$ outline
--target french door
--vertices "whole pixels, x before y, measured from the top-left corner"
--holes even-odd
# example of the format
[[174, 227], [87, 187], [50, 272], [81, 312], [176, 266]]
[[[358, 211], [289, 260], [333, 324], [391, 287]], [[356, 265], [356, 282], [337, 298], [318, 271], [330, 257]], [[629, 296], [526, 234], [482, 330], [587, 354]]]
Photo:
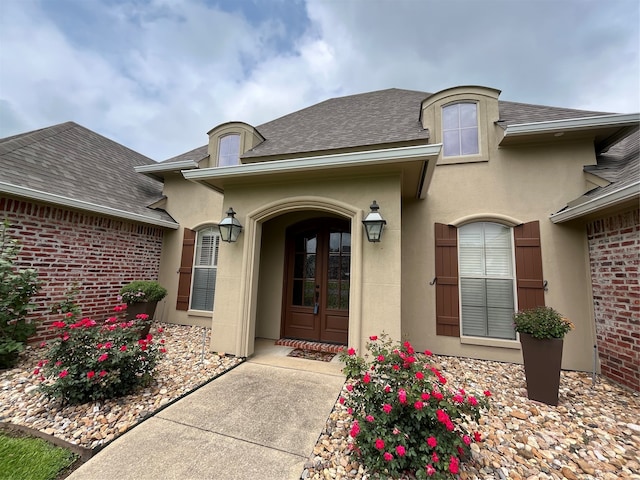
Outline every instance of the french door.
[[348, 337], [351, 241], [350, 221], [331, 218], [321, 218], [299, 223], [287, 229], [285, 278], [283, 306], [282, 337], [332, 343], [347, 344]]

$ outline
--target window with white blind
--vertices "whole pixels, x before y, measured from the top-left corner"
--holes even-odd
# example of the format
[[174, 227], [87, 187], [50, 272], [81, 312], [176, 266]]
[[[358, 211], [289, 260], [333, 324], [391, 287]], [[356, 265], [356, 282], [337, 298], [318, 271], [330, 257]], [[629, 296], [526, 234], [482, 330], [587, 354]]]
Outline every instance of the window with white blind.
[[487, 222], [466, 224], [458, 229], [458, 254], [460, 289], [460, 306], [462, 335], [466, 336], [516, 340], [512, 317], [515, 310], [513, 234], [510, 228], [499, 224]]
[[218, 159], [218, 167], [227, 166], [239, 165], [240, 145], [240, 140], [241, 136], [238, 134], [229, 134], [231, 135], [226, 135], [220, 138], [219, 142]]
[[474, 155], [479, 154], [478, 119], [476, 103], [456, 103], [442, 108], [442, 127], [443, 149], [443, 157], [455, 156]]
[[213, 311], [219, 246], [220, 242], [220, 237], [217, 225], [201, 229], [196, 232], [196, 248], [193, 267], [190, 308], [194, 310]]

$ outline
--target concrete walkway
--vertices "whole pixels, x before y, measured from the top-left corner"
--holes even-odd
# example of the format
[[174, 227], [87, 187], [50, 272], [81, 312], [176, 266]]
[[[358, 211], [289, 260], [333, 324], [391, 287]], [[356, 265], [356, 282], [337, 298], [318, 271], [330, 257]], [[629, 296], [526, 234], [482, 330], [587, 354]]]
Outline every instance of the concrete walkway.
[[142, 479], [219, 480], [298, 480], [340, 392], [344, 379], [336, 358], [331, 363], [286, 357], [291, 348], [273, 346], [273, 341], [256, 345], [257, 354], [246, 362], [172, 405], [120, 437], [78, 469], [68, 479], [73, 480], [138, 480]]

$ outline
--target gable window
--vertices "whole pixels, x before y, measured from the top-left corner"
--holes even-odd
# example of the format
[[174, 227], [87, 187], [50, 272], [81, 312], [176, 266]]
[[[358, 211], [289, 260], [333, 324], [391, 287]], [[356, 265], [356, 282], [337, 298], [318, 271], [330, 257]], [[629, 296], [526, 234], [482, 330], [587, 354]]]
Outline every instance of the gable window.
[[218, 152], [218, 167], [238, 165], [239, 164], [240, 146], [240, 134], [229, 134], [231, 135], [226, 135], [220, 138]]
[[496, 223], [479, 222], [465, 225], [458, 229], [459, 243], [459, 258], [461, 322], [463, 336], [484, 337], [515, 340], [515, 333], [512, 317], [515, 310], [514, 285], [514, 258], [511, 228]]
[[476, 103], [456, 103], [442, 108], [442, 127], [443, 153], [444, 157], [455, 156], [474, 155], [479, 154], [478, 119]]
[[217, 269], [218, 253], [220, 241], [220, 237], [218, 227], [213, 226], [206, 227], [196, 232], [196, 246], [194, 258], [192, 279], [190, 308], [194, 310], [213, 311]]

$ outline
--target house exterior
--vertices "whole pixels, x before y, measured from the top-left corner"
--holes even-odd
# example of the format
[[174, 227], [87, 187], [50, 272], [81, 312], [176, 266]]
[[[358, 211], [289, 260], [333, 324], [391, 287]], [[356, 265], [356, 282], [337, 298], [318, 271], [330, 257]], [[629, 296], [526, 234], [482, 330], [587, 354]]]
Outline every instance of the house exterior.
[[84, 315], [99, 319], [109, 316], [117, 302], [117, 295], [123, 285], [137, 279], [158, 279], [164, 232], [178, 228], [177, 223], [164, 211], [147, 207], [162, 199], [162, 183], [135, 173], [134, 167], [156, 163], [150, 159], [72, 122], [68, 122], [39, 130], [0, 139], [0, 222], [8, 220], [8, 235], [21, 241], [22, 247], [17, 264], [20, 268], [35, 268], [43, 285], [34, 301], [36, 307], [30, 317], [38, 323], [38, 331], [31, 341], [40, 341], [51, 337], [49, 325], [60, 318], [49, 311], [52, 305], [63, 300], [70, 288], [78, 287], [77, 299]]
[[[572, 320], [576, 328], [565, 337], [563, 369], [597, 370], [620, 383], [640, 391], [640, 288], [638, 280], [640, 241], [640, 204], [639, 114], [612, 114], [501, 101], [498, 89], [463, 85], [434, 93], [391, 89], [331, 99], [258, 126], [239, 121], [223, 123], [209, 131], [207, 144], [159, 164], [71, 122], [0, 140], [0, 215], [10, 219], [12, 231], [25, 244], [22, 265], [38, 267], [47, 283], [40, 300], [60, 300], [71, 283], [82, 280], [82, 303], [98, 312], [108, 308], [103, 299], [134, 278], [157, 278], [169, 293], [156, 310], [156, 320], [212, 327], [211, 350], [250, 357], [256, 338], [286, 338], [344, 344], [362, 350], [370, 336], [385, 332], [395, 339], [409, 338], [416, 347], [444, 354], [520, 363], [523, 355], [511, 321], [514, 310], [550, 305]], [[385, 221], [380, 241], [369, 242], [362, 223], [375, 210]], [[219, 225], [234, 218], [244, 227], [235, 242], [222, 242]]]
[[[408, 337], [419, 348], [445, 354], [521, 363], [520, 345], [511, 320], [514, 310], [549, 304], [572, 320], [576, 328], [566, 337], [562, 368], [591, 371], [598, 356], [603, 372], [624, 384], [639, 390], [640, 342], [638, 272], [639, 221], [638, 114], [609, 114], [500, 101], [498, 89], [466, 85], [435, 93], [392, 89], [332, 99], [255, 127], [242, 122], [224, 123], [210, 130], [208, 144], [159, 164], [138, 166], [135, 171], [164, 181], [163, 207], [181, 227], [165, 233], [159, 279], [170, 290], [161, 320], [212, 326], [212, 349], [242, 356], [253, 354], [255, 338], [290, 338], [346, 344], [362, 350], [369, 336], [385, 332], [397, 339]], [[386, 222], [380, 242], [368, 242], [362, 224], [374, 200]], [[235, 243], [221, 242], [218, 225], [230, 208], [244, 229]]]

